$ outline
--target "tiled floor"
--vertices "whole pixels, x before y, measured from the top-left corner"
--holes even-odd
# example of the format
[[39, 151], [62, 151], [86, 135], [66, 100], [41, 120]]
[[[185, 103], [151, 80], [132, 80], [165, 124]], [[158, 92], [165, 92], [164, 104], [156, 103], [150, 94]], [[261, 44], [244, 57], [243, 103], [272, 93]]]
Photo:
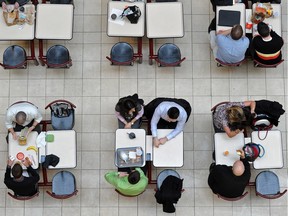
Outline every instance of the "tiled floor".
[[[193, 108], [193, 112], [185, 128], [185, 157], [184, 166], [177, 170], [184, 179], [185, 191], [177, 205], [175, 215], [180, 216], [283, 216], [287, 215], [287, 195], [277, 200], [267, 200], [255, 197], [254, 189], [247, 189], [250, 193], [244, 200], [232, 203], [220, 200], [212, 193], [207, 184], [208, 168], [211, 162], [211, 154], [213, 146], [213, 135], [210, 108], [215, 104], [222, 101], [240, 101], [248, 99], [265, 99], [276, 100], [285, 105], [286, 110], [288, 110], [287, 54], [287, 42], [282, 51], [286, 61], [276, 69], [264, 69], [254, 68], [250, 60], [240, 67], [232, 68], [217, 68], [209, 49], [207, 28], [213, 15], [209, 0], [183, 0], [185, 16], [185, 37], [178, 39], [157, 40], [156, 47], [165, 42], [174, 42], [180, 47], [183, 55], [187, 58], [180, 68], [161, 68], [148, 65], [148, 40], [144, 37], [144, 60], [142, 64], [136, 64], [132, 67], [111, 66], [105, 57], [114, 43], [126, 40], [135, 45], [135, 39], [123, 38], [109, 38], [106, 34], [107, 0], [75, 0], [74, 34], [72, 41], [48, 41], [49, 46], [55, 43], [67, 45], [71, 53], [74, 65], [68, 70], [54, 70], [30, 64], [27, 70], [0, 71], [0, 119], [4, 123], [5, 111], [9, 104], [19, 100], [28, 100], [36, 104], [49, 119], [50, 113], [44, 110], [45, 105], [55, 99], [64, 98], [71, 101], [77, 105], [75, 130], [77, 131], [78, 165], [72, 172], [76, 175], [79, 194], [71, 199], [61, 201], [50, 198], [45, 192], [47, 188], [42, 189], [39, 197], [31, 201], [17, 202], [7, 196], [7, 190], [3, 182], [7, 156], [6, 132], [4, 124], [0, 124], [0, 135], [2, 142], [0, 146], [0, 176], [3, 176], [0, 186], [0, 216], [46, 216], [50, 215], [57, 216], [149, 216], [164, 215], [161, 205], [156, 204], [153, 194], [154, 185], [150, 185], [145, 193], [136, 198], [127, 198], [119, 196], [110, 185], [105, 182], [103, 176], [109, 170], [114, 170], [114, 146], [117, 123], [114, 113], [114, 106], [119, 97], [137, 92], [147, 102], [159, 96], [187, 98]], [[282, 132], [283, 143], [284, 169], [274, 170], [280, 177], [281, 188], [287, 188], [287, 136], [288, 118], [286, 114], [281, 117], [279, 128]], [[287, 41], [287, 0], [282, 0], [282, 37]], [[1, 55], [6, 47], [14, 42], [0, 42]], [[253, 170], [253, 178], [258, 173]], [[17, 42], [26, 46], [26, 43]], [[49, 172], [49, 177], [54, 174]]]

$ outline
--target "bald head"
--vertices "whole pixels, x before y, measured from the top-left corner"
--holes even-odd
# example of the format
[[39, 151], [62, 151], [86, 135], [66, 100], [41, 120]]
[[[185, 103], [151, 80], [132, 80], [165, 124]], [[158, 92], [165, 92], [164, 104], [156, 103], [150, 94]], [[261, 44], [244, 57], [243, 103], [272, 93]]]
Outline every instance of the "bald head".
[[234, 175], [236, 176], [240, 176], [244, 173], [245, 169], [243, 162], [239, 160], [238, 160], [234, 162], [232, 169]]

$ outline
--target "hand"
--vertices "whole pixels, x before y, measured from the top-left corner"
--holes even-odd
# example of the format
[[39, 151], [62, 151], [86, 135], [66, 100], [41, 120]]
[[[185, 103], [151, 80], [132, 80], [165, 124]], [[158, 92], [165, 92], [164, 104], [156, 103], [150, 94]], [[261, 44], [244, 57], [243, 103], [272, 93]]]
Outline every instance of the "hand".
[[156, 137], [153, 138], [153, 143], [156, 148], [158, 148], [160, 144], [161, 144], [159, 139]]
[[12, 134], [14, 140], [17, 140], [18, 138], [17, 134], [14, 132]]
[[28, 157], [26, 157], [23, 161], [22, 159], [22, 164], [26, 167], [28, 167], [32, 165], [32, 163]]
[[245, 158], [245, 154], [243, 150], [242, 149], [238, 149], [237, 152], [240, 152], [240, 158], [244, 159]]
[[128, 173], [126, 172], [118, 172], [118, 176], [121, 177], [129, 176], [128, 175]]
[[28, 128], [28, 131], [26, 136], [29, 136], [27, 135], [35, 129], [35, 126], [32, 125], [32, 126]]
[[7, 164], [10, 168], [12, 166], [15, 160], [16, 159], [13, 160], [9, 159], [7, 160]]
[[160, 138], [159, 140], [161, 145], [162, 144], [163, 145], [164, 144], [169, 140], [165, 137], [164, 138]]
[[124, 128], [126, 129], [130, 129], [132, 125], [130, 121], [129, 123], [125, 124]]

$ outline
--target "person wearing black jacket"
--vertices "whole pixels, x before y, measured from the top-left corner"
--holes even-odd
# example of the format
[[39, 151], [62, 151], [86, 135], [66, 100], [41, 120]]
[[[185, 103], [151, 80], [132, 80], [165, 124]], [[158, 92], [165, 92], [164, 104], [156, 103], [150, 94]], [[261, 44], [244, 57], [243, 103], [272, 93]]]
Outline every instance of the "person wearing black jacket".
[[[37, 172], [31, 166], [31, 161], [27, 158], [26, 157], [22, 164], [27, 167], [27, 171], [30, 177], [26, 177], [22, 175], [23, 171], [22, 166], [18, 163], [17, 163], [11, 168], [14, 162], [14, 160], [8, 159], [6, 170], [4, 182], [7, 187], [12, 190], [13, 190], [14, 194], [20, 196], [32, 196], [37, 193], [38, 189], [38, 188], [37, 184], [40, 178]], [[11, 176], [11, 169], [12, 171], [13, 179]]]
[[250, 166], [249, 162], [245, 158], [244, 151], [240, 149], [241, 153], [240, 160], [235, 161], [232, 167], [225, 165], [213, 165], [213, 163], [210, 167], [210, 173], [208, 179], [208, 183], [213, 192], [214, 193], [229, 198], [234, 198], [238, 197], [242, 195], [246, 187], [249, 182], [250, 176], [251, 178]]

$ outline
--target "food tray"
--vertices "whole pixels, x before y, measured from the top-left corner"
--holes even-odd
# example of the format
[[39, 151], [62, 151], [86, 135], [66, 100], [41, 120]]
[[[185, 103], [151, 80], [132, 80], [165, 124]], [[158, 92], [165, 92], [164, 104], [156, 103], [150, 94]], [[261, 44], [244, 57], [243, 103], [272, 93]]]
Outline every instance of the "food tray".
[[[116, 149], [115, 156], [115, 165], [120, 168], [135, 167], [143, 167], [145, 164], [143, 158], [144, 152], [142, 148], [140, 147], [128, 147], [126, 148], [120, 148]], [[129, 152], [136, 152], [137, 149], [139, 149], [142, 151], [142, 155], [141, 156], [137, 156], [136, 154], [136, 159], [132, 159], [128, 157], [128, 158], [126, 161], [126, 162], [120, 157], [120, 153], [123, 152], [127, 155], [130, 155], [129, 154]]]

